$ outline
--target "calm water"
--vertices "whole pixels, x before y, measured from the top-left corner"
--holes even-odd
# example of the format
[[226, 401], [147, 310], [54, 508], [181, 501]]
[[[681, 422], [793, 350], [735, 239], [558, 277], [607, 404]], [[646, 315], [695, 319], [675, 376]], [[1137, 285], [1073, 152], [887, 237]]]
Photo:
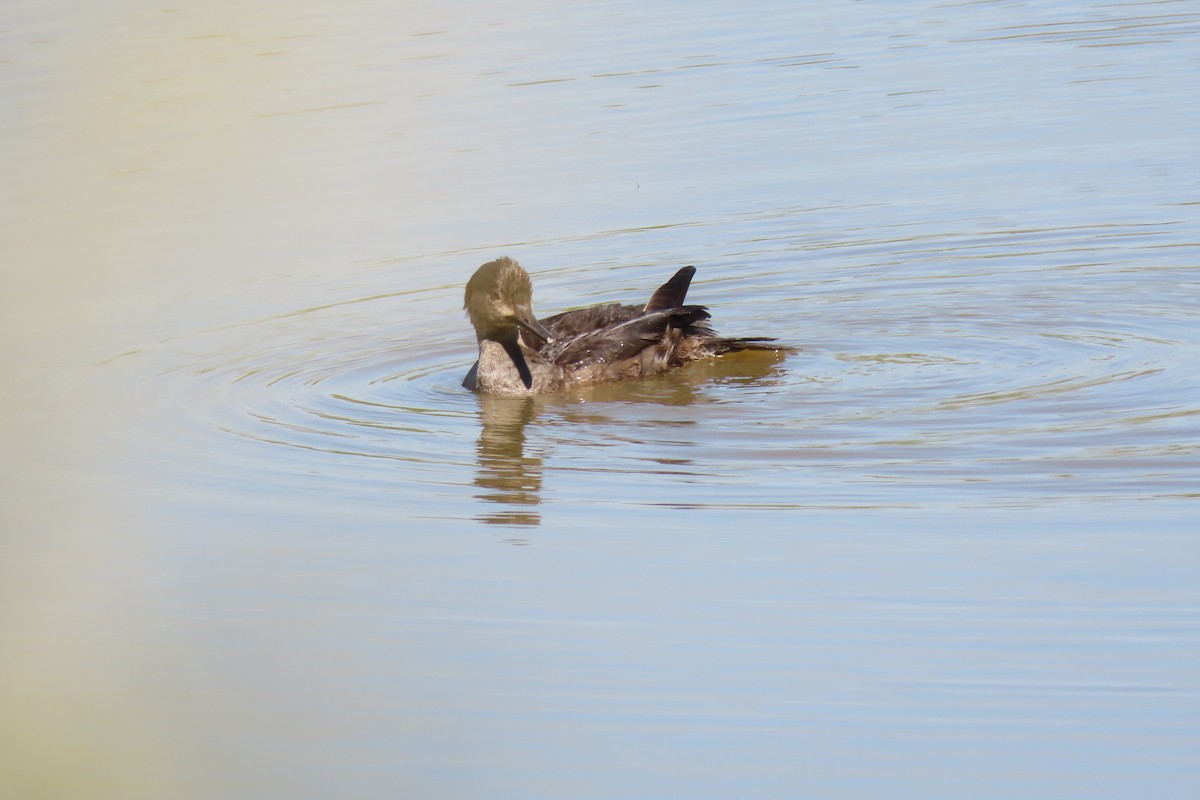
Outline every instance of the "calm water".
[[[263, 798], [1191, 797], [1200, 781], [1200, 157], [1200, 2], [597, 4], [206, 3], [201, 7], [15, 1], [0, 16], [0, 165], [4, 170], [3, 556], [0, 560], [0, 797]], [[458, 385], [475, 356], [461, 289], [476, 265], [507, 253], [531, 271], [540, 315], [607, 299], [638, 303], [683, 263], [699, 267], [690, 300], [710, 306], [722, 334], [779, 336], [795, 352], [731, 357], [654, 380], [532, 400], [475, 397]]]

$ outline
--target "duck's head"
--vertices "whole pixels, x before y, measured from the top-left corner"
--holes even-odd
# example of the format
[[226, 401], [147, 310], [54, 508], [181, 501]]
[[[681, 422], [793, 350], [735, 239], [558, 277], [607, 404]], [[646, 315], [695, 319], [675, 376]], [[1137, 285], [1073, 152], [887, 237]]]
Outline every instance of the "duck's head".
[[480, 266], [465, 286], [464, 307], [476, 331], [478, 338], [515, 343], [521, 330], [527, 331], [540, 342], [552, 341], [552, 334], [536, 318], [532, 310], [532, 283], [526, 271], [514, 259], [504, 257]]

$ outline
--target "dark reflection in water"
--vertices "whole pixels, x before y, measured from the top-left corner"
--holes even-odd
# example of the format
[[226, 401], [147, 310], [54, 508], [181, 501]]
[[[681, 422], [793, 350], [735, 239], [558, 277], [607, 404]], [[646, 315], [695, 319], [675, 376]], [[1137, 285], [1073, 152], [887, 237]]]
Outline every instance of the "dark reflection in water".
[[526, 454], [526, 426], [537, 414], [536, 404], [542, 401], [531, 397], [509, 397], [490, 395], [480, 395], [481, 428], [477, 445], [478, 471], [474, 483], [483, 491], [476, 496], [481, 502], [500, 504], [502, 509], [479, 514], [478, 519], [491, 524], [526, 526], [538, 526], [541, 522], [541, 516], [536, 507], [540, 504], [543, 474], [543, 459], [539, 456]]
[[[479, 513], [476, 518], [484, 523], [511, 526], [539, 526], [542, 520], [538, 507], [542, 501], [545, 444], [530, 444], [527, 426], [540, 418], [552, 425], [559, 421], [573, 431], [603, 430], [616, 424], [624, 403], [682, 407], [718, 402], [711, 389], [720, 384], [746, 391], [777, 386], [783, 378], [782, 364], [791, 349], [785, 347], [777, 351], [748, 351], [696, 363], [676, 372], [642, 381], [616, 382], [579, 389], [568, 395], [552, 397], [507, 397], [491, 395], [478, 395], [481, 426], [476, 448], [478, 467], [474, 485], [482, 490], [476, 497], [481, 503], [502, 506]], [[660, 464], [675, 471], [689, 462], [678, 459], [660, 459]], [[676, 422], [680, 425], [700, 425], [701, 418]], [[571, 436], [580, 443], [586, 436]]]

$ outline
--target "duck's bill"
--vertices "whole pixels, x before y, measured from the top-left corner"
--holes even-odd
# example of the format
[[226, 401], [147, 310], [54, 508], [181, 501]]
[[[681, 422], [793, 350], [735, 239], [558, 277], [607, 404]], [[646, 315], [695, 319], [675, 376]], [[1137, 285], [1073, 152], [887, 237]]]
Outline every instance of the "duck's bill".
[[553, 342], [553, 334], [544, 326], [539, 322], [528, 307], [522, 307], [517, 310], [514, 320], [520, 328], [546, 343]]

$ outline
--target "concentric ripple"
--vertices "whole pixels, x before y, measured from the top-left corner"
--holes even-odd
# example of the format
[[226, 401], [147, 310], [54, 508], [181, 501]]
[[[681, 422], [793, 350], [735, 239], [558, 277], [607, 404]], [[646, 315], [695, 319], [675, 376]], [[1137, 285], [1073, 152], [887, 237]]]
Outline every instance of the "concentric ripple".
[[[403, 503], [415, 517], [473, 517], [510, 524], [537, 524], [546, 505], [582, 511], [616, 505], [772, 510], [813, 506], [917, 507], [1023, 505], [1075, 499], [1145, 499], [1195, 494], [1200, 403], [1195, 326], [1182, 286], [1196, 275], [1169, 264], [1132, 270], [1099, 259], [1090, 246], [1098, 232], [1085, 229], [893, 238], [883, 260], [878, 242], [837, 238], [800, 255], [796, 242], [775, 242], [756, 256], [716, 257], [698, 276], [692, 297], [712, 306], [718, 328], [731, 334], [775, 334], [797, 351], [733, 355], [649, 381], [594, 387], [568, 396], [529, 400], [476, 397], [459, 385], [474, 356], [471, 333], [460, 313], [457, 285], [397, 294], [362, 295], [197, 337], [211, 346], [176, 371], [204, 429], [196, 446], [236, 454], [230, 475], [292, 491], [298, 483], [364, 503]], [[608, 285], [652, 286], [663, 265], [535, 274], [541, 314], [553, 313], [572, 292], [589, 302]], [[1156, 232], [1130, 229], [1124, 247], [1153, 243]]]
[[[237, 442], [238, 462], [280, 480], [285, 476], [323, 475], [338, 492], [414, 487], [420, 485], [455, 486], [471, 461], [470, 447], [455, 448], [462, 438], [454, 432], [471, 424], [476, 414], [472, 395], [464, 392], [452, 370], [470, 356], [470, 344], [448, 324], [444, 330], [428, 324], [445, 306], [455, 307], [446, 290], [355, 299], [255, 321], [207, 336], [227, 345], [194, 363], [185, 379], [195, 383], [199, 414], [215, 444]], [[380, 327], [379, 319], [400, 319], [400, 324]]]

